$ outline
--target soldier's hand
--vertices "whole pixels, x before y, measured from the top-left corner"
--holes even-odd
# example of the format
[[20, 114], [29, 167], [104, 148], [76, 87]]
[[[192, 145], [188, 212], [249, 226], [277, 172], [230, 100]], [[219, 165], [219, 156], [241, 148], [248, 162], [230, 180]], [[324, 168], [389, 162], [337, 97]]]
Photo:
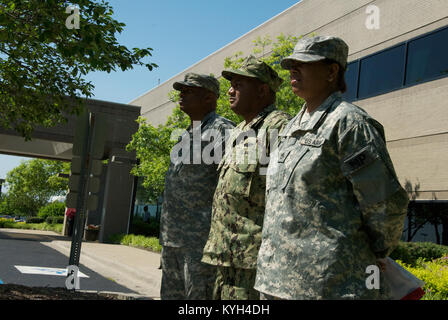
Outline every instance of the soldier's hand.
[[385, 272], [386, 268], [386, 258], [381, 258], [383, 259], [377, 259], [377, 264], [380, 268], [382, 272]]

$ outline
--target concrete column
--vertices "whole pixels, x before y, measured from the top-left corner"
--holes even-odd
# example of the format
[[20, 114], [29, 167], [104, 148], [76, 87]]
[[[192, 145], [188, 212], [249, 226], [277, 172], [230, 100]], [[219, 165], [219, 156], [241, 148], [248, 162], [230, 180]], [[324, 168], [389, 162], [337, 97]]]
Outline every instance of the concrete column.
[[86, 225], [92, 224], [95, 225], [100, 225], [101, 223], [103, 209], [104, 203], [104, 199], [106, 184], [106, 180], [108, 165], [103, 165], [101, 175], [100, 177], [101, 183], [100, 182], [101, 187], [100, 191], [98, 194], [98, 206], [97, 210], [92, 211], [88, 211], [87, 219], [86, 221]]
[[102, 216], [101, 227], [99, 237], [99, 242], [105, 242], [112, 234], [126, 234], [128, 233], [132, 202], [133, 188], [133, 176], [129, 173], [132, 167], [133, 155], [122, 150], [114, 149], [110, 154], [108, 167], [106, 177], [104, 195], [104, 200], [102, 208]]

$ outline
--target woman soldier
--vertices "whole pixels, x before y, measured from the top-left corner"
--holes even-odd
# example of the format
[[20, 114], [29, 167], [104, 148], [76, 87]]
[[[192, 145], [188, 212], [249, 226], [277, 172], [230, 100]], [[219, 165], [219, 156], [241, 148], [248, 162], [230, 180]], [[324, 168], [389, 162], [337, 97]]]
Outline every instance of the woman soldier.
[[266, 209], [262, 235], [262, 244], [258, 255], [257, 274], [255, 288], [262, 293], [264, 298], [297, 299], [372, 299], [387, 298], [387, 292], [379, 278], [369, 278], [368, 267], [376, 264], [393, 250], [401, 237], [408, 201], [407, 193], [400, 185], [387, 150], [383, 126], [360, 108], [343, 100], [340, 94], [346, 90], [344, 78], [347, 63], [348, 47], [344, 41], [335, 37], [315, 37], [298, 41], [292, 55], [282, 60], [281, 66], [289, 71], [293, 93], [306, 101], [304, 107], [286, 126], [279, 136], [278, 149], [271, 157], [267, 179]]

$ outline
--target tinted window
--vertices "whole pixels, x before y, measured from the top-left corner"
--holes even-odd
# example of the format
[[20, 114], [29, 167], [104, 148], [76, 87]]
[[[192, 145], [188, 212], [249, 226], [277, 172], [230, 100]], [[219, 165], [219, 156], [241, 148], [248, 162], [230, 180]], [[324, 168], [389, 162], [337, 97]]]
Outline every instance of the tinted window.
[[358, 73], [359, 64], [359, 60], [358, 60], [348, 64], [347, 69], [345, 75], [345, 79], [347, 87], [347, 91], [343, 94], [344, 99], [348, 101], [352, 101], [356, 100], [357, 95]]
[[448, 61], [447, 57], [448, 45], [448, 29], [445, 29], [429, 35], [409, 42], [406, 80], [406, 84], [414, 84], [429, 79], [446, 75], [448, 75]]
[[386, 50], [372, 56], [362, 59], [361, 58], [360, 73], [359, 94], [359, 98], [370, 96], [383, 93], [401, 87], [403, 83], [405, 44]]

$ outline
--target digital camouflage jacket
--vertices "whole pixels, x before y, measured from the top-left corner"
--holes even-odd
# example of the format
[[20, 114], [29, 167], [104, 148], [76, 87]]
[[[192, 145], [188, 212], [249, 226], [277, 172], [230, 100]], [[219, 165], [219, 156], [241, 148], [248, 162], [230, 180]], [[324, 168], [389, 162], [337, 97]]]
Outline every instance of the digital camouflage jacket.
[[308, 122], [299, 124], [300, 118], [306, 107], [289, 122], [279, 137], [279, 146], [271, 157], [267, 177], [266, 211], [262, 236], [262, 243], [258, 257], [257, 273], [255, 290], [284, 299], [375, 299], [387, 296], [387, 291], [382, 282], [379, 290], [366, 288], [367, 266], [376, 264], [376, 259], [386, 257], [395, 247], [401, 236], [409, 197], [398, 180], [386, 147], [384, 131], [382, 125], [370, 117], [363, 109], [341, 100], [341, 93], [337, 92], [328, 97], [325, 102], [312, 113]]

